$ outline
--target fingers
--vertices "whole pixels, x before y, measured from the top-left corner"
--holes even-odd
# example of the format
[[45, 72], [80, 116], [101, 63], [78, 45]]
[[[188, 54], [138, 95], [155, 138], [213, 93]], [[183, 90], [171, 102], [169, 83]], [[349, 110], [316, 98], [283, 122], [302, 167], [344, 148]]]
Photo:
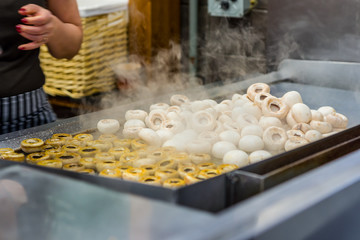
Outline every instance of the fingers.
[[39, 48], [41, 45], [45, 43], [46, 42], [32, 42], [18, 46], [18, 49], [21, 50], [31, 50]]
[[40, 6], [33, 4], [28, 4], [22, 7], [18, 10], [18, 13], [25, 16], [32, 16], [37, 14], [37, 12], [39, 12], [42, 8]]
[[16, 29], [20, 35], [32, 42], [18, 46], [18, 49], [23, 50], [31, 50], [39, 47], [43, 44], [48, 42], [50, 35], [51, 29], [51, 25], [50, 23], [52, 18], [52, 14], [47, 10], [37, 5], [33, 4], [28, 4], [19, 9], [19, 14], [26, 16], [21, 21], [25, 24], [20, 24], [16, 25]]

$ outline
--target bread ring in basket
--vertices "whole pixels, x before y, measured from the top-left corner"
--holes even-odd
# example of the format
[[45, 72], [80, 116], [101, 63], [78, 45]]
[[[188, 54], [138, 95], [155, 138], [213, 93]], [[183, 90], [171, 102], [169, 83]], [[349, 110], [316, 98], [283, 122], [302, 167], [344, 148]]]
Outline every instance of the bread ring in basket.
[[42, 150], [42, 146], [44, 145], [44, 141], [38, 138], [29, 138], [31, 139], [26, 139], [22, 141], [21, 142], [21, 148], [25, 153], [29, 153], [38, 152]]

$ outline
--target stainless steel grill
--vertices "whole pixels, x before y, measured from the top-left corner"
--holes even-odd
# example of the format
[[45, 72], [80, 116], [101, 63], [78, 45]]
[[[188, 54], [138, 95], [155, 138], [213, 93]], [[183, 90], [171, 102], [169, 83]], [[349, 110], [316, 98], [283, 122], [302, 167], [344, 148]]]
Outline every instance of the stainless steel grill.
[[[279, 97], [288, 91], [295, 90], [301, 93], [304, 103], [314, 109], [326, 105], [333, 106], [336, 110], [349, 118], [349, 129], [316, 142], [294, 150], [280, 154], [258, 163], [247, 166], [235, 171], [195, 184], [174, 190], [150, 186], [138, 183], [100, 177], [64, 171], [32, 166], [50, 172], [82, 180], [118, 191], [130, 193], [211, 212], [218, 212], [238, 202], [260, 193], [270, 188], [358, 149], [360, 145], [359, 138], [360, 129], [358, 125], [360, 118], [358, 96], [354, 88], [356, 81], [356, 76], [360, 76], [360, 65], [336, 62], [326, 62], [287, 60], [281, 64], [278, 71], [263, 75], [244, 81], [222, 86], [209, 86], [199, 89], [194, 89], [183, 94], [189, 94], [202, 92], [204, 96], [219, 100], [229, 97], [236, 92], [244, 92], [251, 83], [262, 82], [271, 84], [271, 93]], [[0, 147], [6, 147], [19, 148], [21, 140], [32, 137], [49, 138], [54, 133], [74, 133], [92, 131], [98, 120], [108, 117], [122, 119], [126, 110], [147, 107], [151, 104], [169, 99], [169, 96], [162, 96], [153, 99], [120, 106], [116, 108], [90, 114], [27, 130], [2, 136]], [[0, 161], [3, 166], [15, 163]], [[322, 75], [324, 69], [328, 70], [326, 76]], [[324, 78], [330, 81], [324, 85]], [[343, 79], [340, 81], [334, 81], [334, 79]], [[82, 118], [88, 120], [83, 123]]]

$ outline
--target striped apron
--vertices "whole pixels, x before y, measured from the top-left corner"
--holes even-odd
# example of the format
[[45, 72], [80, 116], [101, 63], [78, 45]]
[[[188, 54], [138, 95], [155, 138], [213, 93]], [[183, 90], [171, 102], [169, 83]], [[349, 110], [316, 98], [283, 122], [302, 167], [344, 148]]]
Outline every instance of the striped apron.
[[0, 98], [0, 134], [3, 134], [28, 128], [33, 127], [52, 122], [56, 121], [56, 116], [49, 102], [45, 93], [42, 88], [40, 88], [35, 90], [14, 96]]

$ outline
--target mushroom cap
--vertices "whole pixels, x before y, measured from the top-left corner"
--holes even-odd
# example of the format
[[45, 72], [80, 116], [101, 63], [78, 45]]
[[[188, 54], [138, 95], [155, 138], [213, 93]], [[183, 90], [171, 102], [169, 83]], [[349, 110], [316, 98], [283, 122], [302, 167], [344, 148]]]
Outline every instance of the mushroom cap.
[[254, 135], [248, 135], [241, 137], [241, 139], [239, 140], [238, 147], [239, 149], [244, 151], [250, 153], [257, 150], [261, 150], [264, 149], [264, 143], [261, 137]]
[[233, 143], [225, 141], [217, 141], [212, 147], [212, 155], [217, 158], [219, 159], [223, 159], [224, 155], [228, 152], [232, 150], [236, 150], [237, 148]]
[[241, 150], [231, 150], [226, 153], [223, 158], [223, 163], [226, 164], [234, 164], [238, 166], [238, 167], [242, 167], [248, 165], [249, 163], [249, 157], [247, 153]]
[[303, 101], [300, 93], [296, 91], [290, 91], [286, 93], [282, 96], [283, 101], [284, 101], [285, 105], [286, 104], [291, 108], [294, 104], [299, 103], [303, 103]]
[[265, 150], [259, 150], [252, 152], [249, 156], [249, 158], [250, 164], [258, 162], [266, 159], [271, 157], [272, 155], [271, 153]]
[[309, 123], [312, 119], [311, 109], [306, 105], [302, 103], [296, 103], [291, 107], [291, 111], [293, 119], [298, 123]]

